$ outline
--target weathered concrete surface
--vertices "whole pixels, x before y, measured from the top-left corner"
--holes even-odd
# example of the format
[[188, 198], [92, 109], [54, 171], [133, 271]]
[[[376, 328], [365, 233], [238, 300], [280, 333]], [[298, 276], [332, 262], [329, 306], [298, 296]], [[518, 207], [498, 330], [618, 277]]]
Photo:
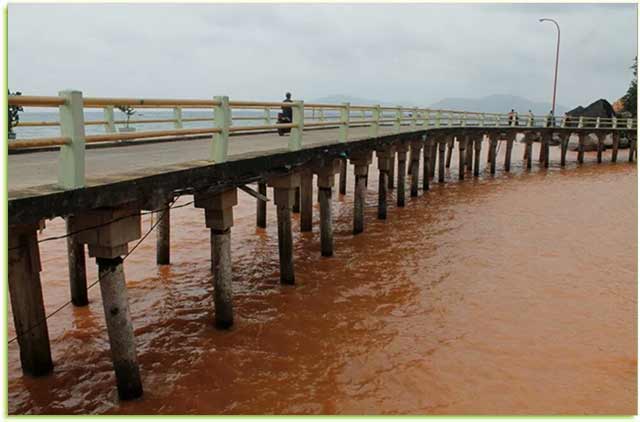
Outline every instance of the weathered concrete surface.
[[[86, 179], [96, 179], [142, 169], [160, 168], [190, 161], [207, 160], [209, 156], [210, 140], [206, 139], [180, 141], [88, 150], [86, 150]], [[40, 185], [57, 183], [58, 152], [49, 151], [9, 156], [7, 162], [9, 191]], [[274, 134], [256, 134], [229, 138], [229, 155], [231, 160], [235, 156], [248, 153], [287, 150], [288, 136], [281, 137]], [[304, 133], [304, 147], [321, 145], [327, 143], [337, 143], [337, 130], [332, 129], [324, 131], [310, 131]], [[350, 128], [350, 138], [356, 139], [364, 137], [368, 134], [368, 128]], [[382, 135], [394, 133], [392, 128], [384, 127], [379, 130]]]

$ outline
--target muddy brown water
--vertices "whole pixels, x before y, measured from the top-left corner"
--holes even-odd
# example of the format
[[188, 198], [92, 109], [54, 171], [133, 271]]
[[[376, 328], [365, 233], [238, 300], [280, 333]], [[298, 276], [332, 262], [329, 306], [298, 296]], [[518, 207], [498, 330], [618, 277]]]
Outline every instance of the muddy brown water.
[[[637, 171], [622, 150], [618, 164], [595, 164], [595, 153], [586, 153], [584, 166], [575, 165], [575, 153], [568, 153], [569, 165], [560, 170], [557, 147], [552, 149], [551, 169], [522, 170], [522, 145], [515, 146], [512, 173], [490, 176], [484, 162], [481, 178], [457, 182], [456, 153], [445, 185], [434, 184], [428, 194], [409, 200], [405, 209], [396, 208], [392, 194], [387, 221], [376, 220], [376, 170], [370, 168], [365, 234], [351, 235], [353, 175], [347, 196], [334, 195], [335, 257], [322, 259], [319, 252], [318, 205], [314, 204], [314, 233], [299, 233], [299, 215], [293, 221], [297, 286], [279, 285], [275, 208], [269, 202], [267, 230], [255, 228], [255, 200], [240, 192], [232, 238], [236, 324], [230, 332], [213, 329], [208, 235], [202, 211], [187, 206], [172, 213], [172, 266], [155, 266], [155, 235], [150, 235], [124, 263], [145, 394], [140, 401], [118, 402], [99, 290], [91, 288], [88, 308], [67, 307], [48, 321], [55, 367], [52, 375], [38, 379], [22, 376], [16, 342], [8, 346], [8, 404], [10, 414], [108, 413], [113, 414], [389, 414], [636, 414], [637, 397]], [[69, 299], [65, 239], [41, 243], [44, 295], [48, 313]], [[62, 219], [50, 220], [41, 238], [64, 233]], [[89, 283], [97, 278], [95, 261], [87, 259]], [[143, 219], [143, 233], [152, 224], [148, 216]], [[15, 333], [10, 320], [9, 337]]]

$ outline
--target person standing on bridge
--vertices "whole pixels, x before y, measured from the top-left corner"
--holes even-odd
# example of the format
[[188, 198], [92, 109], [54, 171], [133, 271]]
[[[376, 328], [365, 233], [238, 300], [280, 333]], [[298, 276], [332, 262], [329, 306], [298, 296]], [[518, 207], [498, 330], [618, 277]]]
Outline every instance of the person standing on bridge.
[[[290, 107], [282, 107], [282, 111], [283, 117], [287, 118], [289, 123], [292, 121], [292, 108]], [[283, 102], [288, 103], [292, 102], [291, 95], [288, 91], [285, 95], [285, 100], [284, 98]]]
[[555, 125], [555, 120], [553, 115], [553, 111], [549, 111], [548, 115], [547, 116], [547, 120], [546, 127], [551, 127]]
[[[292, 123], [292, 116], [293, 112], [291, 107], [286, 107], [282, 106], [282, 112], [278, 114], [277, 119], [277, 123], [281, 124], [286, 123]], [[286, 128], [278, 128], [278, 133], [281, 137], [285, 134], [290, 132], [290, 129]], [[284, 103], [291, 103], [292, 101], [291, 97], [291, 93], [287, 92], [285, 95]]]

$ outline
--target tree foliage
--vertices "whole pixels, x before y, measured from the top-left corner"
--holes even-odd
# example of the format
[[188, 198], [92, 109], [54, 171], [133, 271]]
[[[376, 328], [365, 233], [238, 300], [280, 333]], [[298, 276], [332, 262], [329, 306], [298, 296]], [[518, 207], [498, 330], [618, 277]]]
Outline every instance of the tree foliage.
[[[23, 112], [23, 106], [9, 105], [8, 108], [8, 131], [9, 135], [14, 135], [13, 128], [16, 127], [19, 122], [19, 112]], [[8, 95], [21, 95], [21, 92], [12, 93], [8, 90]]]
[[637, 55], [631, 68], [633, 71], [633, 75], [634, 77], [626, 94], [622, 98], [624, 106], [624, 111], [629, 112], [634, 116], [637, 116], [637, 65]]
[[132, 106], [126, 105], [119, 105], [115, 107], [118, 109], [126, 115], [126, 126], [129, 127], [129, 122], [132, 115], [136, 113], [136, 112]]

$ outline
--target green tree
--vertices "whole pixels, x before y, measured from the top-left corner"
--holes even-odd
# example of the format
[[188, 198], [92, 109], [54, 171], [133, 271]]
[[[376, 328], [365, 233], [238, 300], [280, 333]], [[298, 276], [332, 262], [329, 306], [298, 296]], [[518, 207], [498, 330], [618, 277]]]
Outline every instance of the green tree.
[[630, 112], [633, 116], [637, 116], [637, 65], [637, 55], [631, 68], [633, 69], [633, 73], [634, 77], [626, 94], [622, 98], [624, 106], [624, 111]]

